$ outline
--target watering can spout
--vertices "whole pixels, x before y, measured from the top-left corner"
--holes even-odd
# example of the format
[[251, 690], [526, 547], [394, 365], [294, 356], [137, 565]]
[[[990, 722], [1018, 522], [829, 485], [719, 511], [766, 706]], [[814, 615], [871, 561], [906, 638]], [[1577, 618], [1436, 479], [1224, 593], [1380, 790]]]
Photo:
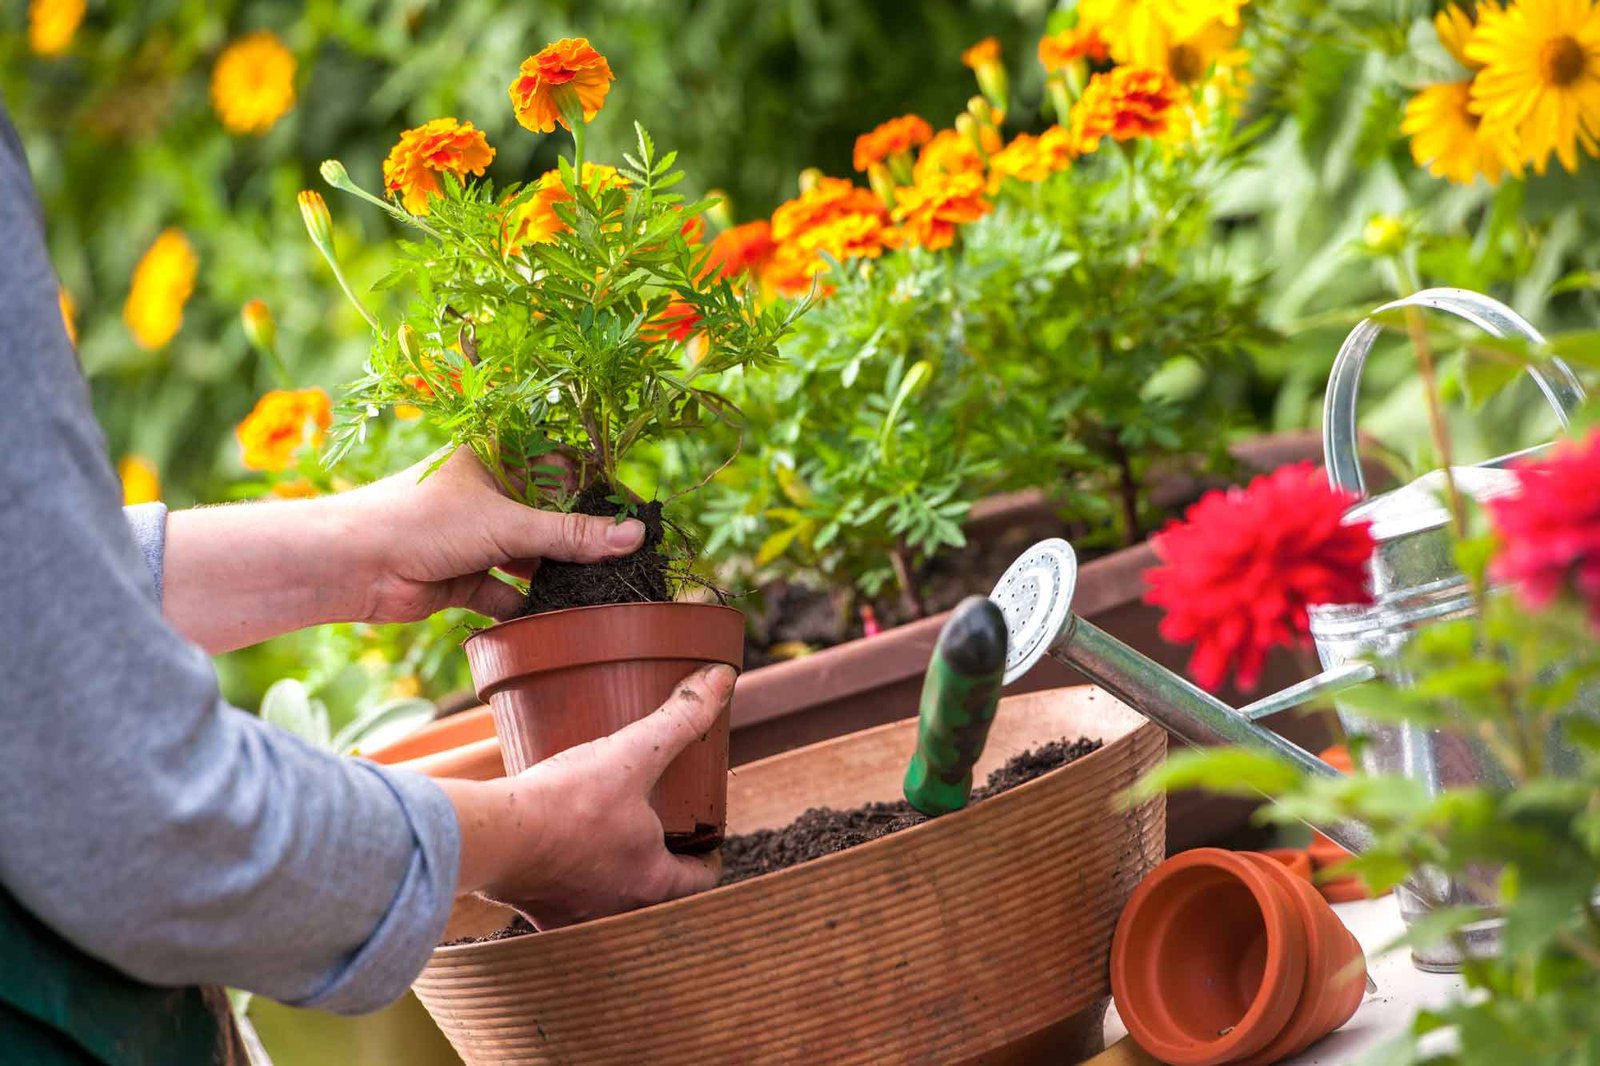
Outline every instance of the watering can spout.
[[[1070, 611], [1076, 576], [1076, 557], [1068, 542], [1055, 538], [1036, 545], [1013, 563], [990, 596], [1004, 614], [1009, 636], [1005, 678], [1007, 684], [1022, 676], [1046, 654], [1076, 670], [1178, 738], [1196, 745], [1238, 745], [1268, 752], [1312, 775], [1335, 777], [1341, 772], [1260, 724], [1256, 719], [1373, 677], [1372, 669], [1361, 663], [1329, 671], [1239, 711], [1147, 657]], [[1346, 822], [1315, 827], [1354, 854], [1366, 851], [1375, 840], [1370, 828], [1360, 823]]]

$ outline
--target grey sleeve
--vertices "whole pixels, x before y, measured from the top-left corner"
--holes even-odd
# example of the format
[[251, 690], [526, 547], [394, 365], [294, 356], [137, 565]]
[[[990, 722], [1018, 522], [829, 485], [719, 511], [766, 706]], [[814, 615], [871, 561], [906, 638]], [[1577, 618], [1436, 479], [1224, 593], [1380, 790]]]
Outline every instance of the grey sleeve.
[[452, 902], [460, 833], [447, 797], [430, 780], [323, 753], [221, 702], [210, 660], [163, 623], [153, 574], [129, 530], [152, 512], [128, 517], [60, 317], [36, 207], [14, 132], [0, 111], [0, 238], [11, 251], [0, 262], [0, 371], [9, 389], [0, 420], [0, 740], [0, 885], [73, 945], [154, 984], [225, 984], [286, 1001], [345, 1013], [375, 1009], [404, 992], [436, 944]]
[[154, 502], [124, 507], [124, 514], [133, 537], [151, 575], [158, 604], [163, 596], [165, 532], [167, 509], [163, 503]]

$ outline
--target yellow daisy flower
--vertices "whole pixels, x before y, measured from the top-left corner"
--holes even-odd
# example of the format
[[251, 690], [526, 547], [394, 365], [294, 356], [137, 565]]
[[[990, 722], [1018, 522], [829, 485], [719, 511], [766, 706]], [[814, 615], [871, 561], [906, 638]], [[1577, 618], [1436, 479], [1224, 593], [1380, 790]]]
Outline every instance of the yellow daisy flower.
[[270, 129], [295, 103], [294, 80], [297, 65], [294, 56], [274, 34], [263, 30], [242, 36], [222, 51], [213, 70], [211, 93], [213, 105], [225, 128], [235, 134], [261, 134]]
[[1579, 145], [1592, 155], [1600, 155], [1600, 5], [1594, 0], [1520, 0], [1501, 14], [1481, 18], [1464, 51], [1467, 58], [1483, 65], [1472, 83], [1471, 106], [1489, 129], [1514, 132], [1527, 161], [1542, 175], [1553, 152], [1569, 172], [1577, 170]]
[[123, 318], [138, 344], [147, 351], [163, 348], [181, 328], [184, 307], [193, 290], [198, 270], [198, 258], [182, 231], [169, 228], [156, 239], [137, 265], [123, 311]]
[[1480, 174], [1492, 185], [1497, 184], [1508, 170], [1520, 177], [1522, 170], [1513, 139], [1505, 132], [1487, 128], [1471, 109], [1472, 82], [1464, 82], [1430, 85], [1408, 102], [1400, 130], [1411, 138], [1411, 151], [1416, 163], [1434, 175], [1459, 184], [1471, 184]]
[[130, 454], [123, 457], [118, 465], [118, 472], [124, 495], [124, 505], [130, 506], [159, 500], [161, 491], [159, 475], [154, 463], [144, 457]]

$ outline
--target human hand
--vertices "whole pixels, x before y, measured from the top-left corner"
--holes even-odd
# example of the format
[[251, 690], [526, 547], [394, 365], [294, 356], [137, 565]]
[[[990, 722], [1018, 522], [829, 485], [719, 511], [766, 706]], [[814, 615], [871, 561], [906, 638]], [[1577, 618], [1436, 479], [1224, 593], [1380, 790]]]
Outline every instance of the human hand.
[[348, 511], [353, 534], [368, 539], [363, 621], [413, 622], [450, 606], [464, 606], [499, 620], [514, 615], [523, 598], [516, 588], [493, 575], [495, 568], [524, 579], [531, 576], [541, 558], [584, 563], [628, 555], [640, 547], [645, 532], [639, 521], [535, 510], [508, 497], [471, 451], [464, 446], [424, 479], [427, 462], [364, 487], [330, 499]]
[[657, 779], [677, 755], [712, 728], [733, 694], [734, 670], [713, 665], [687, 678], [659, 710], [607, 737], [565, 750], [511, 778], [490, 782], [440, 781], [456, 807], [462, 842], [458, 893], [476, 892], [518, 908], [542, 930], [636, 908], [713, 888], [720, 874], [720, 856], [680, 856], [666, 851], [662, 824], [648, 801]]

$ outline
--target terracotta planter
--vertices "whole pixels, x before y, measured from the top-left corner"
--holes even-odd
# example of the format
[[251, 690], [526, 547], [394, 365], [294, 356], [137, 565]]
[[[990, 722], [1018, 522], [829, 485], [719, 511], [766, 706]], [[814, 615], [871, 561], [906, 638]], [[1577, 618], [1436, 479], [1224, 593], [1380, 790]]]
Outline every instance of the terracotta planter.
[[[694, 603], [639, 603], [572, 609], [516, 619], [476, 633], [464, 643], [478, 695], [489, 703], [507, 774], [512, 774], [566, 749], [610, 734], [658, 708], [685, 677], [704, 665], [720, 663], [739, 669], [743, 663], [744, 616], [732, 608]], [[673, 849], [689, 851], [715, 847], [723, 835], [728, 759], [728, 726], [725, 714], [714, 729], [684, 751], [662, 776], [651, 799]]]
[[492, 712], [486, 705], [433, 721], [408, 737], [363, 756], [379, 763], [417, 771], [434, 777], [488, 780], [504, 775], [504, 765], [495, 731]]
[[[977, 772], [980, 780], [1010, 756], [1052, 739], [1089, 735], [1105, 743], [1089, 756], [969, 809], [819, 860], [675, 902], [547, 933], [440, 948], [415, 986], [418, 994], [467, 1063], [701, 1064], [706, 1062], [849, 1063], [1078, 1061], [1099, 1049], [1112, 931], [1128, 892], [1161, 856], [1163, 805], [1159, 798], [1122, 810], [1112, 799], [1163, 757], [1162, 732], [1100, 691], [1086, 687], [1010, 698], [1001, 706]], [[746, 765], [729, 777], [729, 828], [735, 833], [782, 825], [813, 805], [845, 807], [897, 797], [917, 724], [908, 719]], [[446, 939], [490, 932], [507, 922], [506, 910], [472, 901], [454, 915]]]
[[[734, 765], [915, 713], [926, 664], [948, 614], [942, 614], [800, 658], [756, 669], [740, 678], [732, 709], [732, 760]], [[1163, 641], [1157, 631], [1162, 612], [1143, 603], [1143, 573], [1158, 562], [1148, 543], [1109, 554], [1079, 567], [1074, 612], [1171, 669], [1183, 672], [1190, 650]], [[1169, 854], [1210, 842], [1242, 847], [1263, 845], [1268, 834], [1248, 824], [1257, 801], [1187, 791], [1168, 797]], [[1322, 461], [1322, 444], [1318, 432], [1264, 435], [1235, 447], [1234, 454], [1250, 471], [1261, 472], [1302, 461]], [[1035, 523], [1052, 512], [1043, 493], [1027, 492], [988, 500], [975, 507], [969, 529], [974, 536], [1002, 536], [1007, 528]], [[1256, 694], [1222, 691], [1221, 697], [1237, 705], [1309, 677], [1318, 670], [1313, 656], [1271, 655]], [[1330, 715], [1288, 711], [1264, 720], [1267, 726], [1310, 751], [1325, 746], [1334, 738]], [[1017, 693], [1085, 683], [1086, 678], [1047, 657], [1007, 692]], [[1199, 487], [1192, 478], [1174, 477], [1152, 492], [1159, 501], [1176, 502], [1193, 496]], [[1384, 470], [1368, 469], [1369, 484], [1383, 484]]]
[[1310, 884], [1267, 856], [1200, 848], [1167, 860], [1136, 889], [1118, 923], [1112, 955], [1112, 985], [1119, 1013], [1132, 1036], [1144, 1049], [1172, 1066], [1216, 1066], [1223, 1063], [1268, 1064], [1293, 1056], [1350, 1019], [1364, 995], [1364, 960], [1358, 943]]

